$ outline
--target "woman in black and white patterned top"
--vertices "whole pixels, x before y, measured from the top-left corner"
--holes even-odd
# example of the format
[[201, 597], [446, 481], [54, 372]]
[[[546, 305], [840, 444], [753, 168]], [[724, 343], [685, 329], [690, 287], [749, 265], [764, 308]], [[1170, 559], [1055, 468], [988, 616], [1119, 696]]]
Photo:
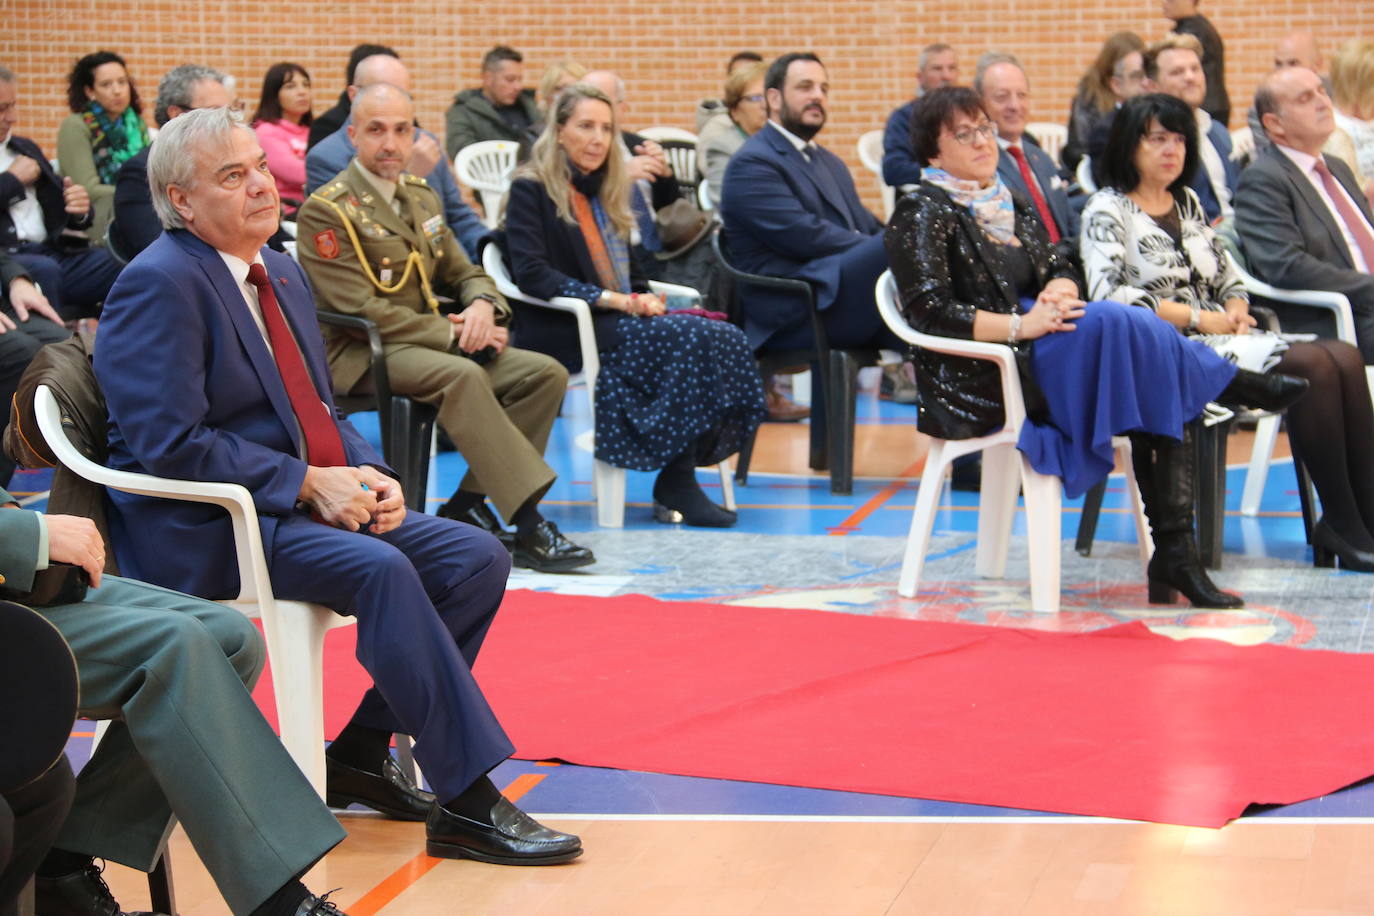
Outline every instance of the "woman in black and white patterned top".
[[1187, 335], [1196, 335], [1220, 354], [1252, 371], [1275, 371], [1309, 380], [1309, 391], [1290, 408], [1288, 427], [1294, 452], [1306, 463], [1321, 498], [1324, 515], [1313, 531], [1314, 556], [1319, 565], [1330, 565], [1337, 556], [1344, 568], [1374, 573], [1374, 417], [1363, 360], [1355, 346], [1336, 340], [1312, 340], [1257, 331], [1240, 277], [1205, 218], [1197, 197], [1187, 185], [1200, 160], [1195, 122], [1186, 104], [1160, 93], [1128, 100], [1117, 114], [1103, 160], [1103, 187], [1084, 208], [1080, 246], [1090, 299], [1109, 299], [1148, 308]]

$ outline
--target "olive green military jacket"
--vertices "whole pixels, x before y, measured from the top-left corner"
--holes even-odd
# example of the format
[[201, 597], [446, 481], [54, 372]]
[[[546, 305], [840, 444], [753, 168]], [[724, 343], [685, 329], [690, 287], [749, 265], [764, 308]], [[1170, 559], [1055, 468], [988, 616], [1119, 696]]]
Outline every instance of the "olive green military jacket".
[[[437, 350], [453, 349], [451, 322], [439, 312], [437, 296], [451, 297], [463, 308], [479, 297], [493, 303], [499, 325], [509, 321], [510, 309], [491, 279], [469, 260], [444, 221], [441, 199], [422, 178], [404, 174], [395, 192], [405, 218], [397, 214], [354, 160], [345, 170], [309, 197], [298, 213], [298, 255], [312, 285], [318, 309], [367, 318], [376, 324], [385, 345], [415, 345]], [[369, 369], [370, 357], [367, 343], [339, 328], [324, 328], [330, 368], [337, 391], [348, 392]]]

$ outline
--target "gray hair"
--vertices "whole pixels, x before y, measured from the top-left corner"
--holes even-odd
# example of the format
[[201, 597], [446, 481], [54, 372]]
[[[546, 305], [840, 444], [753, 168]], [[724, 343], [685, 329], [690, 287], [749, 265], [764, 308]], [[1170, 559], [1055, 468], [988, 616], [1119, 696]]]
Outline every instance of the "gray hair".
[[924, 71], [930, 63], [932, 58], [936, 55], [954, 51], [954, 49], [950, 44], [944, 43], [934, 43], [924, 48], [920, 53], [918, 60], [918, 71]]
[[1017, 58], [1012, 53], [994, 50], [986, 52], [979, 57], [977, 61], [973, 83], [973, 89], [981, 96], [984, 92], [983, 84], [986, 73], [992, 66], [1003, 63], [1012, 64], [1025, 75], [1025, 71]]
[[168, 110], [172, 105], [184, 109], [192, 109], [192, 97], [196, 85], [203, 81], [213, 81], [228, 86], [228, 79], [224, 73], [208, 66], [193, 64], [186, 64], [174, 68], [165, 74], [159, 82], [154, 113], [155, 122], [160, 128], [170, 121]]
[[164, 229], [185, 228], [185, 222], [170, 201], [168, 190], [173, 184], [187, 191], [194, 187], [200, 162], [199, 151], [209, 147], [227, 148], [234, 130], [252, 130], [244, 124], [240, 115], [227, 108], [220, 107], [190, 111], [166, 123], [152, 145], [147, 164], [147, 172], [152, 201]]
[[18, 80], [17, 76], [10, 70], [2, 65], [0, 65], [0, 81], [9, 84], [16, 84]]

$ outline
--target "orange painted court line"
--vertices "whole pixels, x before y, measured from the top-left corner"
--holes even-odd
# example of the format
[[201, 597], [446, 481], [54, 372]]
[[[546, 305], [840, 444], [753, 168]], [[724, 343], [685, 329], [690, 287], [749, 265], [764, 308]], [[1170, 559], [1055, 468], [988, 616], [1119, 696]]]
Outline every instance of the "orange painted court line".
[[400, 867], [358, 901], [347, 908], [347, 912], [352, 916], [373, 916], [386, 906], [443, 860], [421, 853]]
[[908, 482], [919, 472], [924, 462], [918, 461], [903, 471], [901, 475], [884, 487], [874, 496], [850, 515], [838, 526], [828, 529], [829, 536], [844, 536], [858, 529], [862, 522], [905, 487]]
[[75, 731], [70, 734], [70, 738], [93, 738], [95, 733], [93, 732], [75, 732]]
[[520, 774], [501, 792], [512, 803], [517, 801], [547, 777], [542, 774]]
[[[374, 916], [437, 865], [445, 860], [422, 853], [408, 861], [347, 909], [350, 916]], [[540, 774], [521, 774], [501, 791], [510, 801], [515, 802], [547, 777]]]

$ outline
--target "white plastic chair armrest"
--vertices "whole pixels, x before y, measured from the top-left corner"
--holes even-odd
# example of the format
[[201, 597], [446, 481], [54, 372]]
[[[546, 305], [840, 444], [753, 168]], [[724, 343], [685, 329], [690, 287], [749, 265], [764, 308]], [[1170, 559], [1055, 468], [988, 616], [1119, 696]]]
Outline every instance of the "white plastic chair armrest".
[[87, 480], [110, 488], [139, 495], [219, 505], [229, 513], [235, 531], [235, 545], [240, 575], [241, 591], [236, 602], [255, 602], [261, 599], [260, 585], [267, 587], [266, 569], [256, 509], [249, 491], [237, 483], [178, 480], [108, 468], [91, 461], [73, 446], [61, 424], [59, 405], [48, 386], [40, 384], [35, 395], [35, 412], [40, 431], [61, 464]]
[[700, 304], [701, 298], [699, 290], [683, 285], [654, 280], [649, 280], [649, 286], [653, 292], [666, 297], [671, 295], [687, 298]]
[[1228, 257], [1240, 276], [1244, 285], [1249, 293], [1284, 303], [1331, 311], [1337, 326], [1337, 335], [1340, 340], [1353, 344], [1357, 343], [1352, 311], [1347, 297], [1343, 294], [1331, 291], [1317, 290], [1293, 290], [1277, 288], [1260, 280], [1241, 267], [1228, 252]]

